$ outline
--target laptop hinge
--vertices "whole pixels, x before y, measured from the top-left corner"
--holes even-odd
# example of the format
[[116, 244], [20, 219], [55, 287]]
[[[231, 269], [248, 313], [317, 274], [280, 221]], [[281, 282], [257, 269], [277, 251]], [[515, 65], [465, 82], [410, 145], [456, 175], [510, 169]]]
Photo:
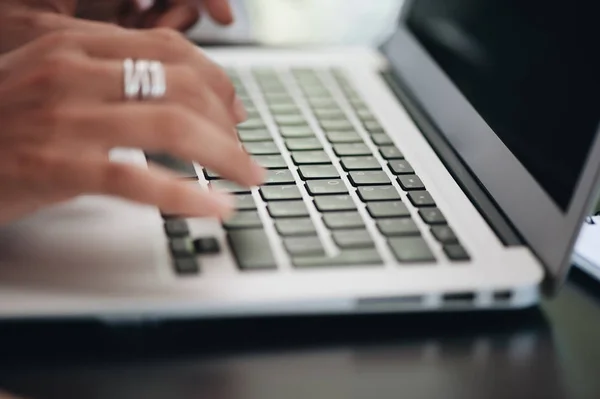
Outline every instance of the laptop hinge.
[[417, 102], [403, 83], [401, 78], [391, 70], [385, 70], [380, 73], [393, 92], [406, 109], [413, 120], [453, 177], [467, 196], [501, 241], [506, 246], [516, 246], [525, 245], [524, 241], [477, 179], [456, 153], [422, 108]]

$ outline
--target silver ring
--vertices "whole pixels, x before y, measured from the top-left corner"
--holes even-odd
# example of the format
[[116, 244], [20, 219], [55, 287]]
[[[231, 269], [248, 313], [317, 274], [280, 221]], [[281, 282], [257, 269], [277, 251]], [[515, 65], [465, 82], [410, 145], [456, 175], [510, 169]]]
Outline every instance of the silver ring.
[[158, 99], [163, 97], [166, 93], [166, 83], [165, 70], [163, 65], [160, 61], [138, 60], [126, 59], [123, 64], [124, 74], [124, 95], [126, 100], [139, 100]]

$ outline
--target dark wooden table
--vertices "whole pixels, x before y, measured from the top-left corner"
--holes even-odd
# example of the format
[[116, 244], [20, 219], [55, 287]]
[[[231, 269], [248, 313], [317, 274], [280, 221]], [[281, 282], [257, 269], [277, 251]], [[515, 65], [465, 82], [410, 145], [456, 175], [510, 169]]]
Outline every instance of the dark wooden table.
[[[521, 312], [351, 317], [335, 318], [299, 318], [172, 323], [159, 325], [109, 327], [87, 322], [0, 324], [0, 387], [31, 399], [252, 399], [425, 398], [600, 399], [600, 285], [575, 271], [557, 298], [545, 301], [541, 307]], [[248, 17], [240, 20], [255, 25], [215, 35], [232, 41], [251, 31], [251, 41], [272, 44], [314, 42], [376, 44], [387, 30], [385, 23], [393, 23], [397, 4], [392, 0], [338, 2], [338, 10], [331, 6], [337, 1], [253, 0], [248, 3]], [[273, 11], [263, 8], [273, 3], [295, 10], [308, 27], [320, 22], [329, 32], [282, 26]], [[369, 19], [369, 23], [356, 23], [360, 14]], [[204, 41], [202, 30], [194, 38]], [[316, 10], [326, 3], [330, 6]]]
[[0, 326], [0, 387], [29, 398], [42, 399], [222, 399], [440, 398], [449, 399], [491, 398], [506, 399], [557, 398], [600, 399], [600, 286], [576, 271], [557, 298], [545, 302], [541, 307], [514, 313], [476, 313], [388, 316], [226, 320], [206, 322], [182, 322], [159, 325], [110, 327], [82, 322], [13, 324]]

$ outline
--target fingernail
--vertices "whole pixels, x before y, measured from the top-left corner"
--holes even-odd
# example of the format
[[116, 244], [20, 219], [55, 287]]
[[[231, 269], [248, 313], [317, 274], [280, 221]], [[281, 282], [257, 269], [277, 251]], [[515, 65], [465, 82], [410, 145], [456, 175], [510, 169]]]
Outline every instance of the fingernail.
[[242, 101], [236, 96], [235, 100], [234, 101], [234, 113], [238, 123], [242, 122], [246, 120], [248, 116], [248, 114]]
[[140, 11], [146, 11], [150, 9], [154, 4], [154, 0], [136, 0], [136, 2]]

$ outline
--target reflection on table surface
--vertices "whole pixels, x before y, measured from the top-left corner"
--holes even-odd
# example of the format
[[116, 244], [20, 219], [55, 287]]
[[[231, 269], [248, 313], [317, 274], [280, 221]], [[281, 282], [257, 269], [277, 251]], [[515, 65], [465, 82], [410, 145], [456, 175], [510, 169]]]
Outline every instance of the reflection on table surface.
[[588, 321], [584, 330], [566, 323], [577, 314], [571, 305], [581, 305], [579, 317], [599, 319], [598, 297], [571, 283], [561, 298], [540, 308], [519, 312], [455, 314], [272, 319], [174, 323], [163, 325], [111, 328], [89, 324], [45, 325], [44, 331], [35, 324], [2, 326], [0, 336], [6, 337], [0, 345], [0, 386], [19, 394], [36, 399], [55, 398], [183, 398], [368, 398], [372, 397], [409, 398], [597, 398], [600, 388], [592, 370], [577, 370], [585, 365], [585, 356], [591, 356], [589, 367], [600, 367], [597, 348], [588, 346], [599, 336], [600, 326]]

